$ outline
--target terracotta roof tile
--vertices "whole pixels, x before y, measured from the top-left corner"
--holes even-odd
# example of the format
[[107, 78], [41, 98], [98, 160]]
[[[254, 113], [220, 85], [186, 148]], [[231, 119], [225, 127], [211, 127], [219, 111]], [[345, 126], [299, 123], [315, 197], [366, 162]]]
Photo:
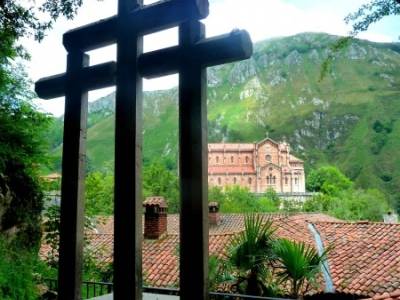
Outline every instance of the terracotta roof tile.
[[399, 290], [389, 293], [386, 292], [381, 295], [375, 295], [374, 297], [365, 299], [363, 300], [400, 300], [400, 288]]
[[[343, 222], [331, 217], [321, 214], [262, 214], [265, 220], [269, 219], [273, 221], [278, 236], [298, 241], [303, 241], [310, 245], [315, 246], [315, 240], [308, 227], [309, 222], [313, 224], [321, 236], [324, 246], [333, 245], [333, 249], [328, 256], [328, 263], [336, 292], [369, 297], [378, 300], [400, 299], [400, 224], [368, 223], [355, 223]], [[143, 240], [143, 266], [145, 283], [159, 287], [176, 286], [178, 281], [179, 267], [179, 261], [177, 256], [179, 237], [179, 215], [168, 215], [168, 234], [160, 240]], [[244, 214], [221, 214], [221, 223], [217, 226], [210, 226], [209, 250], [211, 254], [225, 255], [226, 247], [233, 235], [244, 229]], [[106, 262], [112, 262], [113, 236], [113, 218], [102, 218], [102, 222], [98, 223], [97, 230], [100, 234], [89, 234], [88, 237], [93, 248], [101, 259]], [[50, 248], [46, 245], [42, 245], [41, 252], [42, 257]]]
[[208, 147], [209, 152], [218, 151], [254, 151], [255, 148], [255, 144], [249, 143], [210, 143], [209, 142]]
[[164, 197], [160, 196], [153, 196], [151, 197], [147, 197], [143, 203], [143, 206], [158, 206], [163, 208], [167, 207], [166, 201], [165, 201]]
[[334, 247], [328, 257], [328, 261], [334, 285], [337, 292], [344, 292], [358, 295], [373, 296], [400, 289], [400, 224], [370, 223], [352, 223], [344, 222], [340, 223], [324, 222], [315, 222], [314, 224], [319, 232], [325, 246], [332, 244]]

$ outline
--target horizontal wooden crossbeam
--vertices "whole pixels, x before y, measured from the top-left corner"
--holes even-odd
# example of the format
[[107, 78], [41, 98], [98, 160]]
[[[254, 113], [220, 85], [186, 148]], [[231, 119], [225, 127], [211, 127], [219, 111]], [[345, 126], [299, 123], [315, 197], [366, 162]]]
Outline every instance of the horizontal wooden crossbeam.
[[[194, 60], [199, 63], [202, 67], [207, 67], [249, 58], [252, 53], [252, 43], [249, 35], [246, 31], [238, 30], [227, 34], [203, 40], [193, 46], [190, 52], [188, 49], [183, 50], [177, 46], [171, 47], [142, 54], [139, 58], [138, 66], [141, 76], [148, 78], [152, 78], [177, 73], [181, 64], [183, 59], [189, 59]], [[115, 85], [116, 62], [110, 62], [81, 69], [81, 74], [71, 75], [81, 82], [83, 90], [91, 90], [108, 87]], [[45, 99], [49, 99], [63, 96], [65, 92], [66, 73], [43, 78], [36, 82], [35, 90], [39, 97]]]
[[[192, 19], [204, 19], [209, 13], [207, 0], [166, 0], [168, 1], [158, 2], [152, 5], [145, 6], [131, 12], [129, 17], [130, 23], [126, 25], [131, 28], [135, 28], [135, 32], [139, 35], [143, 35], [148, 34], [179, 25], [182, 22]], [[113, 44], [116, 40], [118, 17], [115, 16], [84, 26], [66, 32], [63, 37], [63, 44], [67, 50], [78, 49], [82, 51], [88, 51]]]
[[[76, 74], [72, 73], [71, 76], [75, 76], [77, 81], [82, 85], [82, 89], [87, 91], [97, 89], [108, 87], [115, 85], [116, 62], [109, 62], [93, 66], [82, 68], [82, 70]], [[65, 73], [39, 79], [35, 84], [35, 91], [40, 98], [45, 99], [50, 99], [60, 97], [65, 95], [66, 81], [66, 73]]]
[[192, 49], [184, 49], [178, 46], [158, 50], [146, 53], [140, 57], [138, 62], [140, 74], [145, 78], [153, 78], [168, 75], [179, 72], [179, 67], [183, 59], [189, 59], [197, 62], [202, 67], [208, 67], [249, 58], [252, 54], [252, 43], [249, 34], [243, 30], [237, 30], [227, 34], [202, 40], [194, 45]]

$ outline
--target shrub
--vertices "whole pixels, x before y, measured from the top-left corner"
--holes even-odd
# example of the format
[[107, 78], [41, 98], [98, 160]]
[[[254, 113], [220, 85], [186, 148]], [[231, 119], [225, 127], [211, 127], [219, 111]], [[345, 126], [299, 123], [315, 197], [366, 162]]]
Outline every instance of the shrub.
[[1, 236], [0, 238], [0, 299], [5, 300], [36, 300], [38, 296], [38, 292], [36, 286], [33, 274], [37, 261], [37, 257], [34, 253], [15, 244], [11, 244]]

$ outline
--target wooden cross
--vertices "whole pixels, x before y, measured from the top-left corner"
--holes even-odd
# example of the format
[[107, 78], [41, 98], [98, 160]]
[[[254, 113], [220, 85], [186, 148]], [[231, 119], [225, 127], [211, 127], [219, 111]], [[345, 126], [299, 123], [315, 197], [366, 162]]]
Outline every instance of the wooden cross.
[[[66, 73], [40, 79], [36, 84], [35, 89], [39, 97], [49, 99], [65, 95], [64, 136], [63, 145], [61, 219], [59, 259], [59, 300], [80, 300], [84, 210], [84, 172], [88, 95], [89, 90], [116, 85], [115, 141], [114, 240], [114, 300], [142, 299], [142, 204], [141, 181], [142, 149], [142, 77], [151, 78], [179, 72], [179, 129], [180, 157], [179, 161], [181, 202], [180, 228], [180, 298], [186, 300], [208, 299], [208, 222], [207, 189], [207, 142], [206, 67], [248, 58], [252, 55], [252, 43], [247, 32], [238, 30], [225, 35], [206, 39], [204, 25], [198, 21], [208, 16], [208, 0], [168, 0], [145, 6], [141, 0], [118, 0], [118, 15], [65, 33], [63, 37], [63, 43], [68, 52]], [[143, 54], [143, 35], [169, 28], [179, 25], [179, 45]], [[84, 52], [113, 44], [117, 43], [117, 62], [111, 62], [89, 67], [89, 58]]]

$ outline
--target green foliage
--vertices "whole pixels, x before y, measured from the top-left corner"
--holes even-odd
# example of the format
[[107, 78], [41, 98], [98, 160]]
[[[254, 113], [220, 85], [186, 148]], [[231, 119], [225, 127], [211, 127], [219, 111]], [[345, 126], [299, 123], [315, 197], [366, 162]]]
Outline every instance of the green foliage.
[[46, 162], [45, 158], [46, 143], [44, 139], [44, 133], [48, 125], [48, 117], [37, 111], [31, 102], [33, 96], [25, 79], [26, 75], [15, 69], [9, 69], [9, 81], [4, 86], [0, 86], [0, 204], [0, 232], [11, 232], [13, 228], [18, 228], [18, 238], [25, 241], [26, 247], [36, 246], [40, 239], [40, 215], [42, 207], [43, 197], [38, 174], [38, 164]]
[[335, 195], [323, 194], [318, 195], [305, 202], [303, 208], [307, 212], [323, 212], [343, 220], [359, 220], [382, 221], [383, 215], [392, 209], [388, 203], [387, 198], [383, 193], [375, 189], [364, 190], [358, 189], [347, 189], [349, 190], [342, 191]]
[[[46, 266], [41, 272], [43, 277], [52, 278], [57, 277], [59, 255], [58, 257], [60, 226], [60, 207], [55, 205], [48, 208], [45, 213], [45, 220], [43, 225], [44, 233], [44, 243], [49, 246], [49, 251], [45, 255]], [[108, 282], [112, 281], [112, 264], [109, 264], [99, 261], [102, 254], [102, 249], [92, 249], [87, 235], [86, 234], [84, 239], [83, 260], [83, 279], [89, 281], [104, 281]], [[85, 218], [85, 232], [89, 232], [93, 230], [92, 219], [87, 216]]]
[[208, 272], [209, 287], [210, 291], [218, 291], [219, 285], [228, 281], [233, 281], [234, 279], [233, 275], [232, 274], [232, 269], [231, 267], [225, 259], [219, 258], [219, 257], [215, 255], [211, 255], [210, 257], [209, 255], [209, 274]]
[[164, 164], [159, 161], [156, 161], [151, 164], [144, 167], [143, 176], [143, 193], [144, 197], [151, 196], [163, 196], [166, 200], [168, 204], [168, 211], [171, 213], [175, 213], [179, 211], [179, 191], [178, 180], [177, 176], [174, 171], [168, 170]]
[[250, 295], [265, 296], [271, 295], [271, 288], [266, 280], [270, 277], [271, 271], [266, 264], [271, 260], [274, 241], [274, 230], [272, 227], [272, 221], [264, 221], [261, 215], [250, 214], [245, 217], [245, 229], [233, 238], [229, 247], [229, 261], [232, 265], [239, 273], [238, 278], [234, 286], [241, 293]]
[[312, 171], [308, 174], [306, 182], [306, 186], [309, 191], [321, 192], [326, 194], [335, 195], [341, 191], [350, 188], [352, 184], [350, 179], [345, 176], [339, 169], [333, 166], [324, 166]]
[[4, 237], [0, 236], [0, 299], [5, 300], [37, 300], [38, 293], [34, 276], [38, 262], [37, 255], [31, 251], [27, 250], [16, 243], [7, 241]]
[[43, 240], [46, 245], [50, 246], [49, 251], [46, 255], [46, 261], [50, 268], [57, 268], [58, 260], [59, 239], [60, 221], [60, 210], [59, 206], [54, 205], [47, 208], [45, 212], [44, 217], [43, 227], [44, 235]]
[[387, 16], [400, 14], [400, 4], [398, 0], [370, 0], [368, 3], [364, 4], [355, 12], [348, 15], [345, 19], [346, 23], [352, 23], [353, 30], [351, 34], [354, 36], [361, 32], [367, 31], [370, 26], [371, 25], [379, 21], [383, 18]]
[[85, 211], [88, 216], [106, 215], [110, 215], [113, 213], [114, 185], [114, 176], [109, 172], [100, 172], [96, 171], [88, 174], [86, 178], [85, 201]]
[[290, 295], [297, 300], [300, 295], [304, 295], [309, 289], [311, 287], [316, 287], [316, 279], [324, 262], [327, 258], [328, 250], [321, 255], [312, 247], [302, 242], [296, 242], [285, 239], [280, 239], [275, 242], [273, 251], [276, 256], [277, 270], [276, 275], [279, 279], [280, 284], [285, 287], [288, 283], [290, 287]]
[[277, 239], [274, 233], [275, 231], [270, 220], [263, 220], [261, 215], [250, 214], [245, 217], [245, 227], [244, 231], [235, 236], [228, 247], [228, 257], [226, 261], [215, 258], [210, 259], [210, 268], [212, 277], [216, 282], [211, 284], [214, 288], [224, 281], [233, 282], [232, 289], [236, 292], [258, 296], [289, 295], [296, 298], [308, 291], [310, 287], [316, 287], [316, 281], [330, 248], [321, 255], [312, 247], [305, 244], [284, 239]]
[[[349, 45], [336, 53], [326, 78], [319, 83], [320, 65], [327, 57], [327, 51], [340, 37], [324, 34], [305, 33], [289, 37], [263, 41], [254, 45], [255, 52], [250, 60], [207, 69], [211, 76], [216, 79], [216, 84], [208, 87], [208, 116], [209, 128], [208, 135], [210, 142], [251, 142], [263, 139], [267, 130], [272, 138], [278, 140], [285, 138], [292, 147], [292, 153], [305, 161], [307, 171], [322, 165], [333, 164], [352, 180], [356, 188], [377, 188], [390, 197], [393, 204], [400, 203], [400, 108], [398, 101], [400, 94], [399, 84], [400, 68], [388, 68], [400, 64], [398, 44], [376, 43], [353, 39]], [[156, 159], [169, 161], [169, 170], [176, 169], [178, 148], [177, 95], [176, 89], [145, 93], [144, 108], [144, 140], [143, 153], [145, 166]], [[105, 162], [112, 162], [114, 153], [112, 147], [114, 132], [113, 106], [109, 105], [103, 113], [97, 112], [88, 134], [88, 153], [93, 170], [102, 171]], [[91, 107], [104, 107], [105, 99], [96, 104], [90, 103]], [[373, 125], [377, 120], [386, 128], [381, 130]], [[62, 148], [58, 147], [52, 153], [60, 157]], [[114, 94], [106, 98], [113, 105]], [[253, 94], [245, 98], [246, 92], [251, 90]], [[273, 82], [281, 77], [279, 85]]]
[[224, 213], [239, 213], [262, 212], [274, 212], [278, 211], [280, 200], [279, 202], [279, 198], [274, 191], [268, 191], [265, 196], [261, 197], [257, 197], [254, 193], [251, 193], [249, 189], [235, 185], [233, 186], [228, 186], [223, 190], [219, 187], [212, 187], [209, 189], [208, 196], [209, 201], [215, 201], [219, 203], [220, 207], [220, 211]]

